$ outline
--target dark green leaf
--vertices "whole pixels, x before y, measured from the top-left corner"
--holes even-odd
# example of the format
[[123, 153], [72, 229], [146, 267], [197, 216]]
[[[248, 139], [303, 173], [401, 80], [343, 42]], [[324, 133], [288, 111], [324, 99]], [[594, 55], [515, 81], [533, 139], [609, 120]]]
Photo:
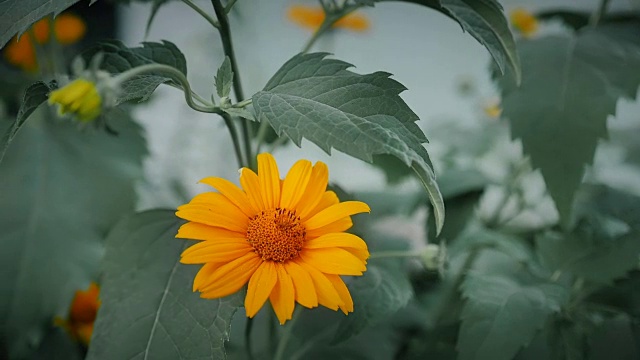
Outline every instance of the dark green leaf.
[[566, 300], [566, 294], [558, 285], [524, 280], [509, 274], [483, 275], [472, 275], [467, 276], [462, 286], [463, 296], [468, 299], [463, 310], [458, 346], [459, 360], [478, 359], [508, 360], [513, 358], [521, 348], [529, 344], [550, 315], [559, 311], [561, 306]]
[[222, 299], [211, 300], [200, 298], [197, 293], [192, 292], [192, 281], [199, 267], [179, 264], [180, 254], [189, 244], [185, 241], [174, 238], [182, 221], [175, 216], [173, 211], [154, 210], [136, 214], [122, 220], [110, 233], [106, 245], [107, 249], [103, 265], [104, 277], [101, 290], [101, 306], [95, 326], [88, 359], [225, 359], [224, 342], [228, 340], [231, 318], [243, 301], [241, 292]]
[[395, 156], [414, 169], [427, 191], [434, 208], [438, 230], [442, 227], [444, 219], [444, 208], [428, 153], [422, 145], [426, 141], [426, 137], [415, 123], [418, 118], [397, 94], [405, 90], [401, 84], [389, 78], [390, 74], [382, 72], [360, 75], [347, 70], [351, 65], [343, 61], [326, 59], [326, 53], [298, 54], [286, 63], [269, 81], [263, 90], [253, 95], [253, 105], [258, 119], [270, 123], [279, 135], [285, 134], [300, 147], [302, 138], [307, 138], [328, 153], [333, 148], [360, 159], [371, 162], [374, 155], [387, 154]]
[[44, 337], [39, 347], [29, 359], [32, 360], [82, 360], [84, 357], [84, 352], [81, 344], [71, 337], [63, 328], [55, 326], [57, 327], [51, 327]]
[[625, 315], [618, 315], [618, 316], [608, 319], [594, 332], [590, 338], [590, 360], [606, 360], [610, 359], [623, 360], [634, 360], [640, 358], [640, 338], [638, 332], [638, 324], [633, 324], [634, 320]]
[[550, 194], [554, 200], [563, 223], [568, 226], [571, 208], [576, 190], [581, 182], [586, 164], [591, 164], [598, 140], [607, 137], [606, 119], [615, 112], [618, 98], [635, 98], [640, 78], [640, 73], [628, 70], [640, 67], [640, 41], [637, 36], [640, 26], [624, 25], [603, 25], [596, 28], [587, 28], [574, 35], [563, 35], [543, 37], [535, 40], [522, 42], [519, 47], [523, 73], [522, 85], [518, 88], [507, 80], [501, 80], [503, 115], [511, 121], [512, 137], [521, 139], [524, 152], [530, 156], [534, 167], [540, 168]]
[[[558, 19], [574, 30], [579, 30], [589, 25], [589, 22], [592, 14], [589, 12], [562, 10], [552, 10], [548, 11], [544, 11], [536, 14], [536, 17], [541, 20], [549, 20]], [[640, 16], [635, 12], [614, 12], [612, 13], [608, 13], [600, 19], [600, 24], [611, 23], [636, 22], [640, 20]]]
[[15, 121], [5, 134], [0, 141], [0, 161], [1, 163], [10, 144], [20, 129], [29, 117], [36, 109], [40, 105], [47, 100], [49, 92], [55, 87], [55, 83], [51, 83], [48, 85], [42, 81], [38, 81], [27, 88], [26, 90]]
[[616, 237], [611, 237], [596, 233], [592, 227], [602, 228], [602, 224], [592, 223], [583, 225], [590, 228], [581, 229], [573, 234], [563, 235], [550, 233], [537, 238], [536, 242], [538, 250], [544, 262], [549, 269], [570, 273], [590, 281], [607, 284], [614, 280], [623, 276], [630, 271], [638, 267], [640, 255], [640, 232], [635, 231]]
[[0, 166], [0, 195], [0, 262], [4, 280], [0, 284], [0, 343], [6, 343], [12, 357], [23, 357], [40, 342], [44, 328], [49, 326], [54, 315], [66, 314], [75, 291], [86, 288], [90, 280], [95, 279], [99, 260], [103, 252], [103, 240], [110, 228], [124, 212], [132, 211], [136, 200], [134, 182], [142, 177], [142, 158], [147, 152], [140, 128], [125, 113], [117, 109], [110, 112], [109, 122], [118, 132], [119, 136], [112, 136], [100, 131], [80, 131], [75, 123], [61, 121], [51, 114], [51, 108], [41, 107], [31, 115], [31, 120], [23, 126]]
[[[142, 47], [129, 48], [120, 41], [114, 40], [101, 43], [83, 52], [82, 56], [88, 63], [97, 53], [103, 53], [102, 69], [113, 74], [119, 74], [135, 67], [154, 63], [167, 65], [175, 68], [186, 75], [187, 71], [186, 59], [177, 47], [172, 43], [166, 40], [161, 43], [147, 42], [142, 43]], [[180, 86], [162, 72], [151, 72], [136, 76], [123, 84], [117, 102], [120, 103], [132, 100], [146, 101], [159, 85], [165, 83], [176, 86]]]
[[16, 33], [21, 33], [27, 30], [30, 25], [40, 19], [52, 13], [56, 15], [60, 13], [80, 0], [60, 0], [38, 1], [10, 0], [5, 0], [0, 2], [0, 48], [4, 46]]
[[225, 55], [225, 59], [220, 67], [217, 72], [215, 79], [216, 91], [219, 97], [228, 97], [231, 90], [234, 75], [229, 57]]
[[374, 325], [393, 314], [406, 305], [413, 296], [412, 288], [405, 272], [400, 266], [389, 261], [375, 260], [370, 260], [365, 273], [362, 277], [353, 279], [349, 287], [354, 303], [354, 312], [342, 320], [334, 336], [335, 341], [345, 341], [361, 332], [365, 328]]

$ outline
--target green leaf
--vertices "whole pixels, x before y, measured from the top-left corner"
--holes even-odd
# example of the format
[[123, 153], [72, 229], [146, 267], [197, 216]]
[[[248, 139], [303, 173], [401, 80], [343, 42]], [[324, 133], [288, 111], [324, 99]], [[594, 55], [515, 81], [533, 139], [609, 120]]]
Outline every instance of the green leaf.
[[593, 334], [590, 338], [590, 360], [606, 360], [610, 359], [623, 360], [631, 360], [640, 358], [640, 339], [637, 332], [638, 328], [637, 320], [632, 319], [625, 314], [616, 316], [605, 320]]
[[300, 147], [302, 138], [308, 139], [328, 153], [334, 148], [347, 154], [371, 163], [374, 155], [387, 154], [395, 156], [414, 169], [428, 193], [435, 212], [437, 228], [441, 228], [444, 221], [444, 204], [437, 185], [429, 156], [422, 144], [427, 141], [425, 136], [415, 122], [418, 118], [397, 94], [405, 90], [401, 84], [389, 78], [390, 74], [382, 72], [360, 75], [347, 70], [351, 65], [340, 60], [326, 59], [327, 53], [298, 54], [283, 65], [269, 81], [263, 90], [253, 96], [252, 101], [258, 120], [269, 122], [279, 136], [285, 134]]
[[228, 340], [230, 321], [237, 309], [243, 302], [242, 292], [222, 299], [213, 300], [200, 298], [198, 294], [192, 291], [192, 281], [200, 267], [180, 264], [180, 255], [190, 242], [175, 238], [178, 228], [183, 222], [174, 215], [174, 211], [155, 210], [136, 214], [123, 219], [110, 233], [106, 243], [107, 248], [103, 264], [104, 277], [101, 288], [101, 307], [96, 321], [88, 359], [126, 359], [139, 358], [162, 359], [225, 359], [224, 342]]
[[52, 13], [56, 15], [60, 13], [80, 0], [61, 0], [39, 1], [9, 0], [0, 1], [0, 48], [4, 46], [16, 33], [21, 33], [27, 30], [30, 25], [36, 21]]
[[215, 79], [216, 90], [219, 97], [228, 97], [230, 93], [234, 75], [229, 57], [225, 55], [225, 59], [220, 67], [217, 72]]
[[467, 300], [461, 316], [462, 324], [460, 328], [458, 346], [459, 360], [476, 359], [508, 360], [513, 358], [521, 348], [529, 344], [538, 330], [542, 328], [550, 315], [559, 311], [561, 306], [566, 300], [566, 293], [558, 285], [521, 279], [509, 274], [472, 274], [467, 276], [461, 288], [464, 296]]
[[335, 341], [345, 341], [356, 335], [366, 328], [376, 324], [406, 306], [413, 295], [412, 286], [408, 280], [407, 275], [398, 264], [390, 261], [376, 260], [371, 260], [367, 266], [367, 270], [362, 277], [353, 279], [349, 287], [354, 303], [354, 312], [345, 317], [341, 322], [334, 336]]
[[[574, 30], [579, 30], [589, 25], [589, 22], [592, 14], [589, 12], [562, 10], [557, 10], [552, 10], [536, 13], [536, 17], [541, 20], [552, 20], [557, 19], [561, 21], [566, 25]], [[612, 23], [635, 22], [640, 21], [640, 17], [637, 12], [609, 12], [599, 20], [599, 24]]]
[[489, 51], [501, 72], [505, 74], [509, 67], [515, 76], [515, 80], [519, 85], [521, 71], [519, 59], [514, 39], [504, 15], [502, 6], [495, 0], [379, 0], [383, 1], [400, 1], [413, 3], [426, 6], [439, 11], [457, 21], [461, 26], [463, 30], [468, 32]]
[[[97, 53], [102, 53], [104, 57], [100, 68], [112, 74], [118, 74], [139, 66], [155, 63], [167, 65], [175, 68], [187, 76], [186, 58], [174, 44], [163, 39], [162, 43], [148, 42], [142, 43], [142, 47], [130, 48], [120, 41], [114, 40], [100, 43], [83, 52], [82, 56], [88, 64]], [[133, 100], [146, 101], [160, 84], [167, 83], [173, 86], [180, 87], [180, 85], [161, 72], [155, 73], [151, 72], [136, 76], [122, 84], [121, 92], [117, 100], [117, 104]]]
[[133, 210], [136, 199], [133, 183], [142, 177], [142, 159], [147, 152], [140, 128], [122, 111], [115, 109], [109, 113], [109, 123], [118, 133], [118, 137], [90, 129], [80, 131], [76, 123], [62, 121], [51, 114], [51, 108], [41, 107], [34, 113], [15, 139], [0, 167], [0, 225], [0, 262], [4, 279], [0, 285], [0, 342], [7, 345], [10, 357], [22, 358], [40, 342], [44, 330], [51, 324], [53, 316], [66, 314], [75, 291], [86, 287], [97, 274], [97, 265], [103, 253], [103, 240], [109, 230], [122, 214]]
[[563, 236], [559, 234], [549, 233], [537, 238], [536, 242], [538, 250], [546, 266], [553, 270], [567, 272], [590, 281], [603, 284], [609, 284], [614, 280], [623, 276], [638, 266], [640, 255], [640, 232], [635, 231], [616, 237], [611, 237], [597, 233], [603, 225], [596, 222], [587, 224], [577, 232]]
[[5, 134], [0, 141], [0, 164], [4, 157], [10, 144], [13, 140], [20, 129], [29, 117], [41, 104], [47, 100], [49, 92], [56, 86], [54, 82], [47, 84], [41, 81], [38, 81], [27, 88], [26, 90], [15, 121]]
[[640, 31], [640, 26], [624, 26], [602, 25], [596, 28], [586, 28], [575, 35], [560, 35], [544, 37], [535, 40], [522, 42], [519, 47], [523, 73], [522, 85], [517, 89], [509, 80], [499, 80], [502, 92], [503, 116], [510, 120], [512, 137], [521, 139], [524, 152], [530, 156], [534, 167], [540, 168], [550, 194], [554, 200], [564, 226], [568, 225], [571, 207], [576, 190], [581, 182], [586, 164], [591, 164], [598, 141], [607, 137], [606, 119], [615, 112], [618, 98], [635, 98], [640, 80], [640, 72], [628, 70], [640, 67], [640, 40], [633, 35]]
[[256, 121], [254, 113], [251, 105], [249, 105], [245, 107], [222, 107], [221, 109], [225, 112], [232, 116], [239, 117], [250, 120], [255, 121]]

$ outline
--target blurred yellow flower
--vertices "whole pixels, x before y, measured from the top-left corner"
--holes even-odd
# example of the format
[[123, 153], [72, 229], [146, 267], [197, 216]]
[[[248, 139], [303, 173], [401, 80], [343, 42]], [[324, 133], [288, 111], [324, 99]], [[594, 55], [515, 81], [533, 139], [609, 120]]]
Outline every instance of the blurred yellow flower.
[[187, 264], [204, 264], [194, 279], [193, 290], [200, 291], [202, 298], [221, 298], [235, 293], [248, 283], [245, 304], [247, 317], [254, 317], [268, 298], [281, 324], [291, 319], [296, 302], [310, 309], [322, 305], [333, 310], [341, 309], [345, 314], [353, 311], [353, 302], [350, 293], [340, 275], [363, 275], [369, 255], [366, 243], [356, 235], [345, 233], [352, 225], [351, 215], [370, 211], [367, 204], [357, 201], [340, 202], [334, 191], [327, 191], [328, 169], [324, 163], [318, 161], [313, 167], [310, 161], [300, 160], [293, 165], [284, 180], [281, 180], [276, 162], [269, 153], [258, 154], [258, 174], [247, 168], [241, 169], [240, 182], [242, 189], [224, 179], [212, 177], [203, 179], [204, 183], [214, 188], [219, 192], [208, 192], [196, 196], [188, 204], [178, 207], [177, 216], [190, 222], [181, 226], [176, 237], [202, 241], [185, 250], [181, 256], [181, 262]]
[[502, 109], [499, 101], [491, 101], [484, 105], [483, 109], [485, 114], [490, 118], [491, 118], [495, 119], [500, 117], [502, 113]]
[[[318, 29], [326, 17], [322, 8], [314, 6], [302, 5], [291, 5], [287, 12], [288, 18], [293, 22], [301, 26], [314, 30]], [[359, 32], [365, 31], [370, 28], [370, 24], [368, 18], [361, 14], [356, 14], [352, 13], [342, 18], [333, 25], [334, 28], [341, 28]]]
[[530, 37], [536, 33], [538, 28], [538, 20], [532, 13], [525, 9], [521, 8], [517, 8], [510, 12], [510, 20], [514, 28], [520, 32], [524, 37]]
[[[18, 36], [14, 37], [4, 48], [4, 55], [7, 61], [13, 65], [20, 67], [22, 70], [31, 72], [37, 70], [37, 58], [32, 36], [37, 44], [46, 44], [50, 39], [50, 31], [51, 27], [49, 17], [45, 17], [32, 25], [31, 30], [24, 33], [18, 38]], [[54, 25], [54, 31], [57, 42], [64, 45], [70, 45], [80, 40], [86, 34], [86, 26], [83, 20], [75, 15], [71, 14], [61, 14], [55, 18]]]
[[89, 345], [93, 331], [94, 323], [100, 305], [99, 294], [99, 287], [93, 281], [86, 290], [78, 290], [75, 294], [68, 315], [68, 319], [63, 319], [57, 316], [54, 320], [55, 324], [63, 328], [75, 339], [85, 345]]
[[102, 99], [97, 89], [96, 84], [85, 79], [79, 78], [59, 89], [52, 92], [49, 96], [49, 105], [57, 104], [59, 115], [72, 114], [79, 120], [83, 122], [89, 122], [95, 119], [101, 112]]

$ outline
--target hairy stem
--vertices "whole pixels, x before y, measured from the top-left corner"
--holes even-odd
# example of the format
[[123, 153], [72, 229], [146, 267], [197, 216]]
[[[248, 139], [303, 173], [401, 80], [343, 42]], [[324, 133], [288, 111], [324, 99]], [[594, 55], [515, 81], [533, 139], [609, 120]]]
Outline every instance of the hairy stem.
[[243, 161], [239, 138], [238, 137], [237, 131], [233, 122], [229, 114], [223, 112], [222, 116], [230, 134], [234, 148], [235, 153], [239, 168], [241, 168], [245, 166]]
[[194, 10], [210, 23], [213, 27], [218, 28], [220, 27], [219, 23], [203, 10], [190, 0], [182, 0], [183, 2]]
[[[237, 101], [238, 102], [245, 100], [243, 91], [240, 79], [238, 66], [233, 47], [229, 23], [226, 10], [220, 0], [211, 0], [214, 10], [220, 26], [218, 28], [222, 42], [225, 55], [229, 57], [233, 73], [234, 73], [233, 84], [234, 93]], [[248, 121], [250, 120], [241, 120], [241, 124], [242, 134], [247, 165], [251, 167], [254, 161], [254, 157], [252, 153], [250, 127]]]

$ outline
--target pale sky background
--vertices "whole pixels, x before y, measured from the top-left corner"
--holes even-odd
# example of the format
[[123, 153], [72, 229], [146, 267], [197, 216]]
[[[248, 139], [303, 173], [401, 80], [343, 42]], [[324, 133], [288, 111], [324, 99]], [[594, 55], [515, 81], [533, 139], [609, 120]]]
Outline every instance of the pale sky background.
[[[458, 121], [462, 124], [474, 124], [483, 119], [482, 101], [495, 97], [496, 91], [490, 79], [488, 70], [491, 59], [487, 51], [454, 21], [436, 11], [416, 5], [394, 2], [379, 4], [362, 12], [371, 20], [371, 29], [365, 33], [337, 31], [320, 40], [312, 50], [332, 52], [336, 58], [352, 63], [359, 74], [385, 70], [409, 89], [401, 95], [422, 120], [418, 122], [431, 141], [426, 150], [437, 153], [439, 144], [430, 131], [441, 121]], [[191, 195], [204, 189], [197, 181], [208, 176], [220, 176], [236, 181], [237, 167], [226, 128], [218, 116], [198, 113], [185, 106], [182, 93], [172, 88], [161, 87], [150, 102], [136, 108], [136, 116], [146, 127], [153, 156], [147, 161], [146, 170], [151, 183], [143, 197], [142, 207], [178, 205], [181, 200], [166, 195], [160, 190], [169, 186], [169, 179], [180, 181]], [[233, 37], [246, 96], [259, 91], [280, 66], [301, 49], [311, 32], [288, 21], [285, 14], [288, 5], [303, 3], [316, 4], [316, 1], [270, 0], [238, 0], [237, 11], [231, 19]], [[155, 41], [166, 39], [175, 43], [185, 53], [188, 63], [188, 77], [197, 92], [207, 98], [212, 91], [214, 75], [224, 56], [218, 35], [204, 19], [179, 0], [161, 8], [148, 36], [144, 32], [150, 6], [138, 3], [121, 8], [122, 27], [121, 36], [131, 47], [142, 41]], [[274, 154], [284, 172], [298, 159], [321, 160], [329, 164], [331, 180], [351, 191], [384, 189], [384, 177], [381, 172], [362, 162], [335, 151], [331, 157], [309, 142], [304, 140], [302, 150], [292, 145]], [[599, 0], [500, 0], [507, 12], [516, 7], [523, 7], [534, 11], [558, 7], [591, 10], [599, 4]], [[462, 97], [456, 89], [463, 79], [471, 80], [478, 90], [479, 99], [473, 100]], [[639, 111], [638, 105], [625, 102], [619, 106], [619, 118], [631, 118]], [[611, 9], [625, 9], [639, 4], [635, 0], [613, 0]], [[563, 31], [559, 24], [549, 24], [540, 33]], [[212, 11], [210, 1], [195, 1], [204, 9]], [[418, 187], [414, 182], [403, 184], [402, 189]]]

